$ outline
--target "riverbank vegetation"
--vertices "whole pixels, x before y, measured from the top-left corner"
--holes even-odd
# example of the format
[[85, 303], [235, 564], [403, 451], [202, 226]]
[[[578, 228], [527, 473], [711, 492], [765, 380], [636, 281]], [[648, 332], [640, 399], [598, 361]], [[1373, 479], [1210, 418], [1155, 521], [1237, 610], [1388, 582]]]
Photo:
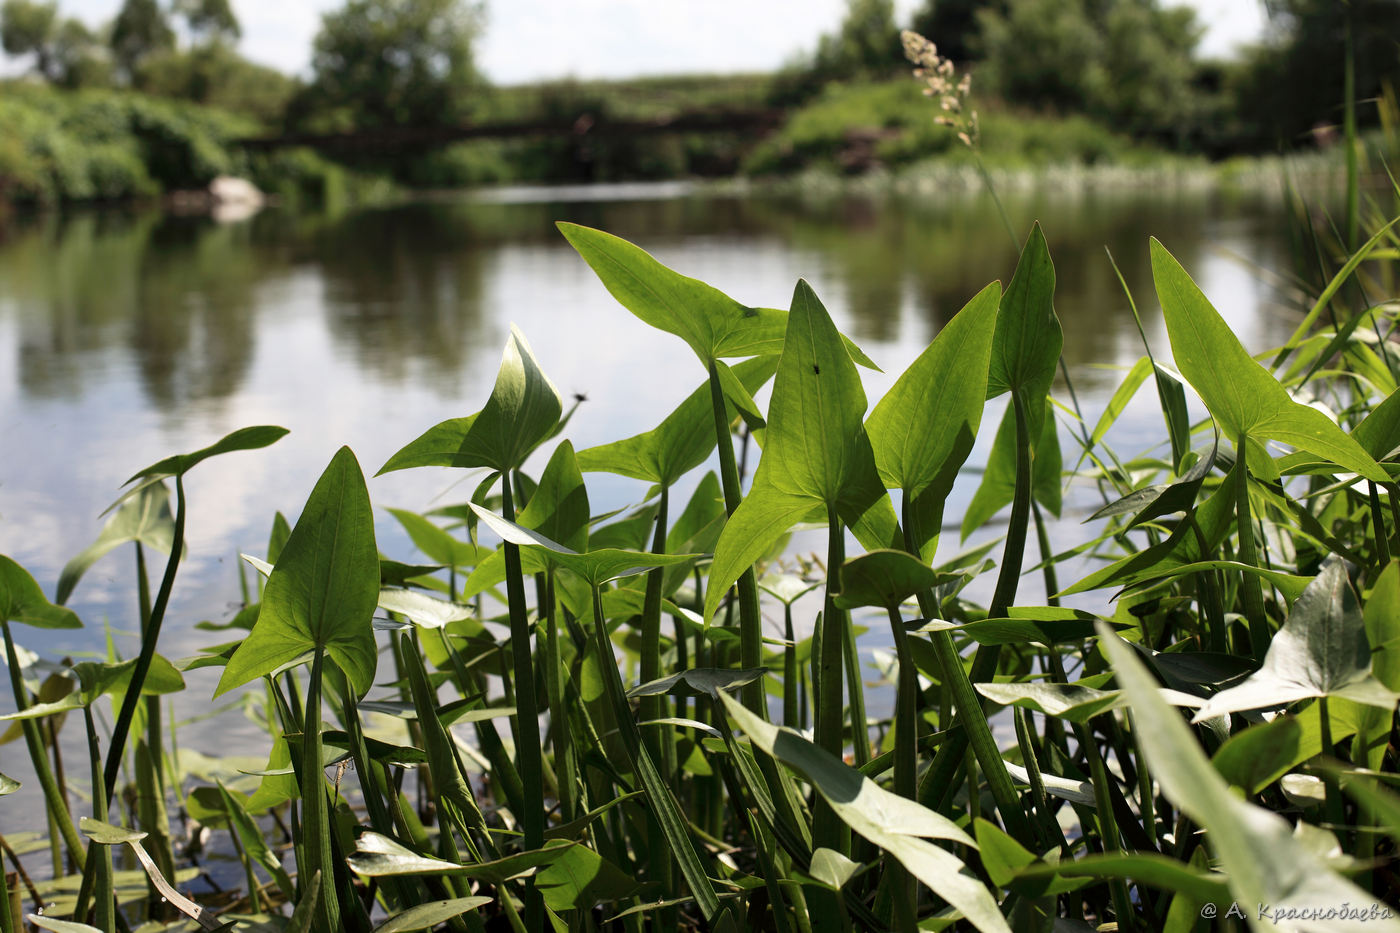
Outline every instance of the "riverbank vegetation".
[[[235, 52], [239, 24], [227, 2], [204, 0], [163, 7], [153, 0], [127, 0], [115, 22], [97, 32], [64, 14], [54, 0], [5, 0], [0, 15], [5, 51], [31, 75], [5, 81], [0, 98], [7, 133], [0, 143], [0, 198], [25, 203], [127, 198], [205, 184], [223, 170], [247, 174], [277, 192], [341, 190], [373, 178], [408, 187], [781, 175], [816, 171], [845, 175], [904, 170], [917, 163], [966, 161], [955, 134], [933, 123], [904, 67], [890, 0], [850, 0], [843, 23], [805, 58], [769, 75], [702, 76], [491, 87], [476, 70], [471, 48], [482, 27], [482, 7], [459, 0], [356, 0], [326, 16], [315, 42], [311, 74], [295, 79], [247, 61]], [[1361, 130], [1382, 124], [1382, 109], [1372, 105], [1400, 80], [1400, 56], [1385, 38], [1400, 29], [1400, 5], [1391, 0], [1295, 0], [1271, 5], [1273, 17], [1266, 39], [1230, 61], [1201, 60], [1194, 52], [1202, 30], [1190, 11], [1153, 0], [1060, 3], [1041, 0], [939, 0], [919, 9], [911, 24], [934, 40], [962, 75], [971, 75], [974, 103], [983, 118], [982, 152], [987, 164], [1012, 169], [1199, 164], [1235, 157], [1328, 148], [1336, 138], [1349, 69]], [[250, 137], [380, 131], [478, 123], [510, 125], [552, 123], [576, 127], [574, 132], [381, 151], [284, 149], [275, 157], [254, 157], [240, 141]], [[777, 131], [763, 138], [741, 129], [655, 135], [610, 135], [590, 127], [716, 111], [774, 111]], [[152, 134], [204, 155], [169, 166]], [[98, 145], [86, 169], [77, 153]]]

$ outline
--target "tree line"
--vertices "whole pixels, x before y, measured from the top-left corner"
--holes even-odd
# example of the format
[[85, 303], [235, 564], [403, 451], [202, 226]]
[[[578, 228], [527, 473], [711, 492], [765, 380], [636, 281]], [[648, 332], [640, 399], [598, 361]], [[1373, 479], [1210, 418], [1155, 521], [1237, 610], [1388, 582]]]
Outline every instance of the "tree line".
[[[1192, 9], [1156, 0], [926, 0], [908, 23], [897, 22], [892, 0], [848, 0], [844, 20], [808, 56], [773, 73], [765, 102], [779, 106], [799, 106], [833, 82], [886, 79], [905, 71], [897, 34], [905, 25], [933, 39], [942, 54], [973, 73], [978, 93], [1036, 112], [1087, 115], [1120, 132], [1172, 148], [1216, 155], [1297, 147], [1338, 122], [1347, 54], [1354, 64], [1358, 100], [1373, 99], [1400, 78], [1400, 0], [1262, 0], [1269, 14], [1266, 35], [1230, 61], [1202, 59], [1197, 52], [1204, 28]], [[235, 51], [241, 27], [228, 0], [125, 0], [114, 20], [97, 30], [60, 12], [57, 0], [5, 0], [0, 6], [0, 34], [6, 54], [28, 61], [34, 74], [58, 87], [117, 86], [251, 114], [270, 128], [330, 131], [403, 125], [459, 123], [479, 115], [487, 84], [474, 63], [473, 48], [484, 23], [480, 0], [352, 0], [325, 15], [314, 41], [310, 77], [299, 80], [246, 60]], [[1377, 119], [1375, 107], [1361, 107], [1362, 121]]]

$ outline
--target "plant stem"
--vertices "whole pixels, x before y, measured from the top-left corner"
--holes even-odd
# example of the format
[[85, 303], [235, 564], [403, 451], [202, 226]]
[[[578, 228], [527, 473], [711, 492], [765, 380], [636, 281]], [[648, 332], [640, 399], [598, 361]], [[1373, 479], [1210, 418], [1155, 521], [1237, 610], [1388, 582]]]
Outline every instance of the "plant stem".
[[[1254, 537], [1254, 531], [1248, 492], [1247, 436], [1243, 435], [1237, 441], [1237, 458], [1235, 468], [1236, 520], [1239, 543], [1239, 559], [1244, 565], [1257, 566], [1258, 559]], [[1261, 584], [1257, 575], [1242, 572], [1241, 589], [1245, 614], [1249, 628], [1252, 654], [1258, 660], [1263, 660], [1271, 639], [1268, 621], [1265, 614]]]
[[[85, 866], [85, 847], [67, 808], [62, 805], [63, 797], [48, 760], [38, 722], [33, 719], [22, 719], [21, 723], [33, 769], [42, 789], [49, 817], [57, 827], [72, 860], [79, 870]], [[29, 708], [17, 654], [8, 621], [0, 620], [0, 630], [4, 638], [7, 664], [17, 713]]]
[[[515, 686], [517, 715], [513, 719], [518, 771], [523, 783], [525, 806], [521, 818], [524, 849], [531, 850], [542, 848], [544, 842], [545, 808], [542, 775], [542, 757], [531, 645], [531, 629], [528, 619], [519, 547], [506, 541], [504, 547]], [[543, 929], [543, 904], [535, 887], [535, 878], [525, 878], [525, 922], [528, 930]], [[502, 475], [502, 508], [505, 519], [514, 523], [516, 517], [509, 474]]]
[[[839, 759], [843, 759], [843, 683], [842, 666], [845, 643], [844, 626], [849, 623], [847, 613], [836, 606], [833, 595], [835, 587], [834, 575], [844, 560], [844, 530], [833, 506], [828, 506], [828, 523], [827, 581], [825, 587], [823, 614], [820, 623], [820, 654], [815, 669], [819, 673], [814, 743]], [[813, 811], [813, 844], [815, 848], [830, 848], [844, 855], [848, 854], [848, 834], [842, 831], [844, 825], [829, 804], [819, 796]], [[859, 743], [863, 738], [857, 733], [852, 740]]]
[[176, 474], [175, 482], [177, 502], [172, 547], [148, 624], [143, 631], [141, 650], [114, 727], [104, 770], [104, 786], [109, 800], [114, 793], [129, 731], [147, 674], [155, 654], [161, 626], [170, 598], [183, 547], [186, 516], [186, 500], [182, 476]]
[[316, 905], [314, 929], [319, 933], [341, 933], [339, 893], [335, 890], [330, 824], [324, 774], [322, 768], [322, 741], [320, 721], [324, 650], [318, 647], [313, 656], [303, 717], [302, 759], [299, 777], [301, 784], [304, 865], [299, 872], [299, 879], [313, 877], [319, 873], [323, 881], [322, 894]]
[[[95, 919], [97, 928], [107, 933], [114, 933], [116, 908], [111, 848], [104, 845], [95, 845]], [[108, 804], [100, 777], [100, 748], [90, 705], [83, 708], [91, 765], [93, 785], [93, 810], [95, 819], [104, 823], [108, 822]]]
[[[742, 500], [741, 484], [730, 432], [727, 410], [716, 363], [712, 360], [709, 365], [709, 378], [721, 472], [721, 480], [728, 515], [732, 516]], [[762, 623], [756, 579], [753, 568], [749, 566], [737, 581], [740, 622], [740, 668], [751, 669], [762, 666]], [[743, 687], [742, 695], [745, 706], [767, 720], [766, 698], [761, 680]]]

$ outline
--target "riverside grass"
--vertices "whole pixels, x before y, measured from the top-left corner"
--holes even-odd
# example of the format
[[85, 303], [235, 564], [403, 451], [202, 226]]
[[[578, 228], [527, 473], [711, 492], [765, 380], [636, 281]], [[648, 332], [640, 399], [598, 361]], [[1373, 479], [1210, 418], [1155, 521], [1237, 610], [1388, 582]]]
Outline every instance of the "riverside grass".
[[[478, 412], [428, 428], [380, 470], [446, 467], [478, 476], [471, 499], [424, 515], [393, 509], [427, 566], [378, 555], [363, 469], [350, 449], [338, 451], [293, 526], [277, 515], [256, 584], [204, 654], [174, 663], [158, 653], [159, 630], [182, 557], [186, 495], [203, 495], [197, 464], [275, 443], [281, 428], [254, 427], [136, 473], [95, 544], [69, 563], [52, 603], [23, 567], [0, 557], [0, 628], [29, 770], [0, 779], [1, 796], [32, 774], [45, 790], [53, 881], [30, 886], [18, 874], [34, 847], [7, 845], [2, 933], [180, 929], [387, 933], [415, 930], [896, 930], [1209, 929], [1209, 910], [1234, 929], [1397, 930], [1395, 709], [1400, 690], [1399, 367], [1391, 341], [1396, 304], [1342, 305], [1390, 272], [1397, 242], [1388, 225], [1344, 259], [1316, 307], [1285, 347], [1251, 357], [1163, 243], [1151, 243], [1154, 278], [1179, 375], [1147, 352], [1092, 430], [1050, 399], [1060, 346], [1051, 245], [1032, 228], [1008, 284], [979, 291], [872, 408], [859, 371], [874, 364], [837, 330], [814, 290], [798, 282], [790, 311], [748, 307], [602, 231], [561, 223], [561, 231], [626, 310], [692, 347], [698, 388], [654, 431], [577, 453], [564, 436], [570, 415], [523, 334], [512, 330], [494, 389]], [[193, 667], [222, 667], [218, 691], [251, 690], [269, 736], [268, 765], [238, 787], [183, 772], [159, 711]], [[136, 659], [41, 669], [17, 642], [26, 627], [81, 626], [62, 605], [90, 565], [129, 543], [135, 551], [142, 648]], [[977, 524], [1007, 511], [1005, 539], [950, 558], [945, 505], [996, 395], [1010, 396], [973, 508]], [[198, 823], [225, 838], [247, 884], [218, 908], [159, 895], [189, 873], [173, 823]], [[894, 712], [868, 718], [853, 616], [874, 607], [896, 645]], [[1125, 458], [1102, 443], [1109, 426], [1151, 373], [1163, 416], [1161, 446]], [[1081, 541], [1050, 554], [1042, 520], [1071, 481], [1094, 484], [1105, 502]], [[1036, 606], [1017, 599], [1033, 527], [1046, 580], [1083, 553], [1103, 563]], [[584, 474], [602, 471], [632, 477], [649, 491], [642, 506], [596, 516]], [[73, 710], [82, 710], [93, 764], [90, 792], [60, 767], [57, 733]], [[826, 524], [829, 551], [796, 576], [775, 560], [796, 524]], [[671, 487], [718, 451], [718, 466], [678, 510]], [[735, 452], [737, 428], [762, 451], [746, 490]], [[153, 603], [144, 565], [151, 550], [169, 554]], [[1186, 425], [1182, 383], [1198, 393], [1211, 417]], [[110, 737], [99, 735], [92, 710], [107, 696], [118, 716]], [[367, 731], [370, 712], [398, 718], [397, 739]], [[995, 582], [990, 605], [977, 605], [967, 587], [984, 575]], [[764, 633], [763, 610], [783, 612], [782, 638]], [[1013, 718], [1015, 742], [999, 740], [992, 721]], [[523, 469], [535, 451], [550, 453], [540, 475]], [[129, 847], [150, 878], [120, 866]]]

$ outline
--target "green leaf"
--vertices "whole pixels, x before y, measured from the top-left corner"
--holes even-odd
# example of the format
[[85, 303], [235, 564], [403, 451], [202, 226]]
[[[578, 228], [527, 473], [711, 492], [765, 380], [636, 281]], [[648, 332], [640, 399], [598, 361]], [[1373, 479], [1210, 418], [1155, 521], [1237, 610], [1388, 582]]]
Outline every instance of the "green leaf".
[[26, 918], [38, 928], [48, 930], [52, 933], [104, 933], [96, 927], [83, 923], [67, 920], [57, 919], [36, 914], [31, 914]]
[[123, 503], [107, 521], [95, 542], [71, 559], [62, 570], [56, 589], [55, 602], [61, 605], [65, 603], [82, 576], [95, 562], [124, 543], [137, 542], [144, 547], [168, 555], [173, 547], [174, 522], [169, 505], [169, 494], [164, 484], [158, 482], [144, 487]]
[[493, 898], [482, 896], [466, 897], [423, 903], [403, 911], [391, 917], [374, 929], [374, 933], [408, 933], [415, 930], [430, 929], [440, 924], [492, 902]]
[[397, 587], [386, 587], [379, 590], [378, 608], [401, 615], [414, 624], [424, 628], [441, 629], [452, 623], [472, 618], [474, 613], [468, 606], [431, 596], [419, 590]]
[[229, 660], [214, 696], [270, 673], [312, 651], [322, 649], [344, 672], [358, 695], [363, 695], [372, 684], [377, 655], [371, 619], [379, 598], [379, 570], [370, 500], [358, 462], [348, 447], [341, 448], [318, 480], [266, 584], [257, 623]]
[[1040, 438], [1043, 413], [1040, 403], [1049, 393], [1063, 344], [1062, 330], [1053, 308], [1056, 275], [1040, 224], [1036, 223], [1022, 248], [1016, 270], [1000, 302], [988, 376], [988, 398], [1007, 392], [1017, 393], [1025, 403], [1030, 437]]
[[[1196, 738], [1177, 712], [1158, 697], [1155, 679], [1126, 643], [1101, 626], [1099, 646], [1108, 656], [1133, 713], [1134, 736], [1164, 796], [1206, 831], [1206, 841], [1226, 874], [1233, 899], [1246, 904], [1265, 904], [1277, 911], [1343, 904], [1368, 905], [1374, 900], [1370, 895], [1335, 872], [1295, 839], [1291, 825], [1280, 816], [1237, 797], [1207, 759]], [[1307, 929], [1315, 930], [1349, 929], [1346, 921], [1315, 920]], [[1375, 929], [1398, 930], [1400, 922], [1388, 920], [1376, 922]]]
[[895, 607], [919, 593], [931, 590], [956, 576], [938, 573], [907, 552], [882, 548], [846, 561], [838, 570], [836, 591], [833, 595], [838, 606], [848, 609], [866, 606]]
[[1232, 900], [1225, 876], [1219, 873], [1202, 871], [1170, 858], [1152, 853], [1106, 853], [1050, 864], [1035, 864], [1016, 870], [1015, 877], [1019, 880], [1054, 877], [1069, 878], [1083, 877], [1104, 880], [1114, 878], [1129, 880], [1161, 890], [1185, 893], [1203, 902], [1227, 904]]
[[911, 874], [962, 913], [973, 926], [988, 933], [1010, 933], [993, 896], [956, 856], [918, 837], [950, 839], [976, 848], [974, 840], [944, 816], [884, 789], [858, 771], [791, 730], [771, 725], [723, 693], [720, 698], [732, 720], [751, 738], [755, 746], [800, 772], [852, 830], [892, 855]]
[[491, 553], [489, 549], [482, 548], [468, 541], [462, 541], [421, 514], [405, 510], [389, 508], [388, 512], [395, 517], [418, 549], [431, 560], [444, 566], [457, 567], [474, 566]]
[[813, 851], [808, 873], [814, 878], [835, 890], [841, 890], [848, 881], [862, 870], [862, 866], [832, 849], [822, 847]]
[[[1280, 716], [1267, 723], [1252, 726], [1230, 737], [1212, 757], [1213, 764], [1226, 780], [1253, 796], [1299, 765], [1322, 753], [1321, 704], [1314, 703], [1295, 716]], [[1361, 709], [1343, 699], [1327, 704], [1333, 742], [1347, 738], [1357, 732], [1356, 713]]]
[[610, 548], [578, 553], [536, 532], [509, 521], [473, 503], [472, 508], [488, 527], [505, 541], [524, 547], [538, 549], [554, 562], [576, 573], [592, 584], [599, 585], [614, 578], [644, 571], [653, 567], [662, 567], [694, 560], [701, 555], [685, 554], [675, 555], [650, 553]]
[[589, 500], [573, 445], [565, 440], [555, 450], [541, 475], [540, 482], [515, 520], [523, 527], [530, 528], [570, 549], [582, 550], [587, 548], [590, 517]]
[[173, 455], [133, 474], [123, 485], [131, 483], [139, 479], [156, 479], [172, 476], [182, 476], [199, 463], [208, 458], [226, 453], [264, 448], [279, 440], [288, 433], [288, 429], [279, 426], [263, 425], [243, 428], [235, 431], [209, 446], [188, 454]]
[[1262, 668], [1238, 685], [1215, 694], [1197, 713], [1196, 722], [1231, 712], [1275, 706], [1310, 697], [1342, 696], [1355, 702], [1392, 709], [1400, 698], [1373, 677], [1370, 646], [1361, 610], [1347, 577], [1344, 561], [1334, 555], [1328, 557], [1316, 579], [1309, 584], [1291, 608], [1283, 627], [1272, 637]]
[[456, 876], [479, 879], [499, 885], [510, 879], [530, 874], [564, 856], [574, 843], [554, 844], [542, 849], [519, 853], [499, 859], [466, 865], [421, 855], [380, 834], [366, 831], [356, 839], [357, 850], [346, 859], [352, 871], [365, 877], [377, 877], [403, 875], [434, 876]]
[[503, 473], [519, 468], [533, 450], [553, 433], [562, 413], [562, 404], [558, 391], [539, 367], [524, 336], [512, 325], [511, 337], [506, 346], [493, 391], [483, 409], [474, 415], [441, 422], [394, 454], [377, 475], [418, 466], [440, 466], [466, 468], [484, 467]]
[[1373, 650], [1372, 663], [1374, 676], [1389, 689], [1400, 691], [1400, 560], [1393, 560], [1377, 577], [1363, 612], [1367, 639]]
[[[1008, 405], [996, 433], [982, 480], [965, 512], [961, 528], [961, 536], [964, 540], [1005, 506], [1013, 501], [1015, 490], [1016, 456], [1016, 426], [1014, 406]], [[1032, 495], [1056, 517], [1061, 511], [1061, 480], [1062, 460], [1055, 420], [1048, 397], [1039, 402], [1032, 403], [1027, 407], [1041, 412], [1041, 418], [1027, 418], [1040, 432], [1032, 446]]]
[[22, 786], [20, 782], [0, 772], [0, 796], [5, 796], [13, 793], [18, 790]]
[[1133, 512], [1133, 517], [1123, 526], [1123, 530], [1131, 529], [1145, 522], [1177, 511], [1189, 512], [1205, 479], [1209, 474], [1214, 465], [1218, 448], [1214, 445], [1209, 454], [1198, 458], [1189, 470], [1176, 483], [1152, 485], [1136, 490], [1095, 512], [1089, 521]]
[[540, 871], [536, 877], [536, 886], [548, 907], [556, 911], [572, 909], [587, 910], [599, 902], [620, 900], [638, 891], [638, 883], [616, 865], [584, 846], [555, 841], [550, 845], [566, 845], [568, 850]]
[[597, 275], [616, 300], [645, 323], [683, 339], [707, 367], [711, 360], [723, 357], [743, 357], [775, 354], [782, 349], [785, 317], [780, 310], [747, 307], [701, 281], [674, 272], [635, 245], [599, 230], [563, 222], [556, 226]]
[[[707, 379], [653, 430], [608, 444], [587, 449], [578, 453], [578, 467], [585, 472], [610, 472], [670, 487], [683, 475], [704, 462], [716, 446], [711, 388]], [[765, 356], [742, 362], [730, 369], [749, 397], [776, 372], [777, 356]]]
[[1119, 691], [1105, 691], [1077, 684], [1039, 683], [979, 683], [974, 685], [977, 691], [995, 703], [1005, 706], [1018, 706], [1074, 722], [1084, 723], [1100, 714], [1126, 705]]
[[820, 505], [834, 510], [867, 548], [897, 546], [898, 527], [862, 422], [867, 400], [855, 366], [825, 308], [804, 280], [795, 289], [783, 352], [774, 381], [764, 448], [752, 489], [726, 525], [717, 544], [707, 592], [705, 618], [711, 618], [726, 589], [798, 520]]
[[85, 817], [80, 820], [80, 828], [81, 832], [95, 842], [102, 845], [119, 845], [138, 842], [146, 838], [148, 834], [141, 831], [131, 830], [91, 818]]
[[880, 477], [887, 487], [901, 489], [910, 500], [909, 514], [915, 523], [914, 539], [922, 557], [932, 559], [941, 527], [944, 503], [974, 443], [984, 408], [993, 336], [997, 326], [997, 308], [1002, 296], [1000, 284], [995, 282], [983, 289], [948, 323], [877, 404], [866, 425]]
[[736, 670], [708, 668], [697, 668], [684, 671], [637, 686], [626, 692], [629, 698], [661, 695], [718, 697], [721, 691], [737, 689], [762, 678], [767, 672], [767, 668]]
[[1293, 400], [1284, 387], [1242, 347], [1235, 335], [1187, 273], [1155, 237], [1151, 241], [1153, 274], [1176, 364], [1231, 440], [1246, 438], [1261, 441], [1268, 438], [1312, 452], [1376, 482], [1390, 482], [1388, 473], [1357, 443], [1323, 413]]
[[[138, 660], [134, 658], [123, 662], [112, 663], [80, 662], [74, 669], [81, 687], [55, 700], [32, 704], [23, 711], [0, 716], [0, 721], [34, 719], [53, 715], [87, 706], [103, 695], [125, 693]], [[144, 696], [166, 695], [184, 690], [185, 684], [182, 675], [167, 659], [157, 654], [153, 658], [141, 691]]]
[[16, 621], [39, 628], [81, 628], [82, 624], [77, 615], [70, 610], [50, 603], [38, 585], [26, 570], [10, 558], [0, 555], [0, 622]]
[[809, 581], [793, 573], [774, 574], [769, 572], [757, 581], [759, 588], [773, 596], [786, 605], [790, 605], [802, 596], [821, 586], [822, 580]]
[[[1102, 618], [1084, 611], [1063, 607], [1011, 607], [1008, 618], [991, 618], [965, 623], [950, 623], [939, 620], [930, 621], [920, 628], [918, 632], [959, 631], [981, 644], [998, 645], [1032, 642], [1048, 646], [1079, 641], [1093, 635], [1096, 623]], [[1126, 624], [1109, 621], [1113, 626]]]
[[770, 553], [774, 546], [793, 526], [811, 513], [814, 503], [808, 496], [784, 492], [768, 482], [760, 485], [756, 479], [753, 487], [724, 525], [717, 543], [706, 590], [705, 620], [711, 619], [726, 591], [753, 564]]

